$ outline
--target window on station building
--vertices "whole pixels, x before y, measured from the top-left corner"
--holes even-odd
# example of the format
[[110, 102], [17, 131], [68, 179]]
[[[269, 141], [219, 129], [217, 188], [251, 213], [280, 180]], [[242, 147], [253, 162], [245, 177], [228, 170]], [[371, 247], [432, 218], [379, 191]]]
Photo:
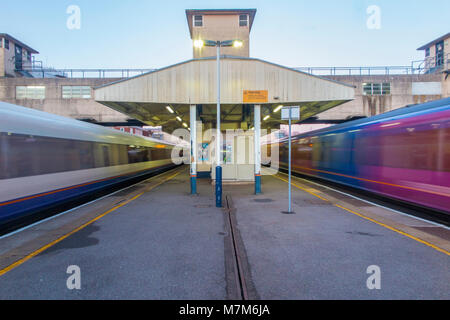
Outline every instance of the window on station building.
[[45, 99], [45, 90], [46, 90], [45, 86], [17, 86], [16, 89], [16, 99]]
[[391, 93], [391, 88], [390, 83], [363, 83], [363, 94], [366, 95], [390, 95]]
[[3, 48], [3, 38], [0, 38], [0, 48]]
[[195, 15], [193, 16], [194, 22], [194, 27], [202, 27], [203, 25], [203, 16], [199, 15]]
[[5, 49], [9, 50], [9, 40], [5, 38], [4, 41], [4, 45]]
[[87, 86], [63, 86], [62, 89], [62, 98], [65, 99], [90, 99], [91, 97], [91, 87]]
[[425, 56], [428, 57], [430, 56], [430, 48], [426, 48], [425, 52]]
[[248, 15], [240, 15], [239, 18], [239, 26], [241, 26], [239, 27], [248, 26]]

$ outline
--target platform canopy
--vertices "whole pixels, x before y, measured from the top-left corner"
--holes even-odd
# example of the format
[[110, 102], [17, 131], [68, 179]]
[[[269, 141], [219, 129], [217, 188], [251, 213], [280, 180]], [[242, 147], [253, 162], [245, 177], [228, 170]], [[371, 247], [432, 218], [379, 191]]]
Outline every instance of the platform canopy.
[[[253, 104], [261, 105], [261, 118], [268, 118], [262, 122], [262, 127], [273, 128], [281, 123], [279, 106], [301, 105], [301, 121], [333, 107], [354, 99], [354, 87], [349, 85], [298, 71], [258, 59], [226, 56], [221, 56], [221, 116], [223, 128], [250, 128], [253, 122]], [[141, 75], [108, 84], [95, 88], [95, 100], [122, 113], [153, 126], [162, 126], [165, 131], [181, 127], [183, 123], [189, 124], [189, 105], [197, 105], [199, 118], [205, 123], [215, 122], [217, 97], [216, 74], [217, 66], [215, 57], [187, 61]]]

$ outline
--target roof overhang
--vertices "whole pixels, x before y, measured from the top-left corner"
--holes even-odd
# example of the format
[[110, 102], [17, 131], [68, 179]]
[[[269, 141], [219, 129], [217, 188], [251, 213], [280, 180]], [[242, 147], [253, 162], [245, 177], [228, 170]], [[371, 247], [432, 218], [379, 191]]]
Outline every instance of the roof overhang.
[[450, 33], [447, 33], [447, 34], [441, 37], [436, 39], [429, 43], [417, 49], [418, 50], [424, 50], [436, 44], [449, 38], [450, 38]]
[[23, 48], [24, 48], [29, 52], [33, 54], [37, 54], [40, 53], [36, 50], [32, 48], [20, 41], [16, 39], [8, 34], [4, 33], [0, 33], [0, 38], [3, 38], [8, 39], [8, 40], [17, 44]]
[[[273, 112], [280, 105], [301, 105], [302, 120], [354, 99], [354, 86], [315, 76], [258, 59], [238, 57], [223, 56], [221, 60], [221, 115], [222, 123], [246, 123], [250, 126], [253, 121], [252, 114], [254, 104], [260, 104], [262, 108], [262, 117], [271, 116], [263, 122], [263, 127], [273, 127], [281, 122], [280, 112]], [[187, 61], [131, 78], [111, 83], [95, 88], [95, 100], [124, 114], [153, 126], [163, 126], [166, 131], [182, 126], [183, 122], [189, 123], [189, 105], [198, 105], [198, 113], [203, 122], [213, 122], [216, 118], [217, 89], [216, 82], [216, 58], [204, 58]], [[263, 102], [244, 103], [243, 90], [266, 90], [268, 94], [267, 100]], [[167, 106], [171, 106], [174, 113], [168, 111]]]

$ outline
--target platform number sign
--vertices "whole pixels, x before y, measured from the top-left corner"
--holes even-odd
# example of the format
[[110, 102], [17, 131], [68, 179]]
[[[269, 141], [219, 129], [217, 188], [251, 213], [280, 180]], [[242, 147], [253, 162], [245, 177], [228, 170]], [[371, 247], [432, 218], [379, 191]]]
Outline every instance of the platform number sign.
[[295, 120], [300, 120], [300, 108], [297, 106], [293, 106], [291, 107], [283, 107], [281, 110], [281, 119], [284, 120], [290, 120], [288, 119]]

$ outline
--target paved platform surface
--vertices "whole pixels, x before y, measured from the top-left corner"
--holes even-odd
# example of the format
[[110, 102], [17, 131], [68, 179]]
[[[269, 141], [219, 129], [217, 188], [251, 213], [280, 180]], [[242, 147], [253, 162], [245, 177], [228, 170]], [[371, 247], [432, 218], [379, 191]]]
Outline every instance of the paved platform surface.
[[[0, 277], [0, 299], [226, 299], [223, 238], [223, 221], [222, 210], [211, 206], [213, 198], [189, 196], [187, 188], [189, 179], [185, 169], [181, 173], [129, 203], [117, 209]], [[82, 290], [68, 290], [66, 283], [69, 276], [66, 272], [69, 265], [80, 266]], [[59, 227], [57, 222], [53, 221], [51, 226], [45, 223], [26, 231], [26, 238], [33, 240], [33, 233], [54, 232]], [[113, 198], [120, 199], [127, 195], [131, 196], [145, 188], [145, 183], [115, 194]], [[12, 245], [17, 238], [18, 244], [23, 245], [20, 234], [16, 234], [13, 239], [4, 239], [0, 241]], [[84, 213], [90, 211], [90, 206], [83, 208]], [[115, 200], [108, 198], [109, 204]], [[203, 193], [201, 184], [198, 190]]]
[[[294, 178], [292, 182], [302, 189], [293, 186], [293, 216], [280, 213], [288, 210], [288, 184], [284, 181], [288, 178], [281, 174], [276, 177], [263, 176], [263, 195], [254, 196], [250, 187], [233, 187], [225, 190], [232, 195], [240, 231], [246, 250], [254, 284], [261, 299], [450, 299], [450, 261], [449, 256], [413, 239], [350, 212], [336, 205], [344, 207], [395, 227], [406, 229], [411, 226], [435, 228], [433, 225], [368, 205], [369, 204], [324, 189], [320, 190], [309, 184]], [[367, 275], [367, 268], [374, 265], [380, 268], [381, 290], [369, 290], [366, 283], [371, 273]], [[450, 233], [444, 229], [447, 240], [436, 238], [429, 234], [408, 230], [411, 235], [420, 236], [448, 248]], [[372, 214], [371, 210], [378, 211], [378, 215]], [[387, 222], [386, 215], [391, 219]]]
[[[198, 180], [198, 196], [189, 196], [189, 177], [187, 168], [180, 168], [15, 234], [0, 240], [0, 299], [227, 299], [226, 260], [224, 210], [214, 207], [213, 186], [206, 180]], [[450, 299], [450, 232], [446, 229], [378, 207], [360, 201], [298, 179], [293, 179], [293, 207], [295, 215], [282, 214], [287, 208], [287, 190], [286, 175], [263, 176], [263, 194], [255, 196], [253, 185], [224, 185], [224, 194], [232, 196], [238, 229], [242, 239], [250, 274], [248, 279], [260, 299]], [[69, 265], [78, 265], [81, 271], [81, 290], [69, 290], [65, 284], [69, 276], [66, 272]], [[377, 265], [381, 272], [381, 290], [368, 290], [366, 283], [368, 278], [367, 267]]]

